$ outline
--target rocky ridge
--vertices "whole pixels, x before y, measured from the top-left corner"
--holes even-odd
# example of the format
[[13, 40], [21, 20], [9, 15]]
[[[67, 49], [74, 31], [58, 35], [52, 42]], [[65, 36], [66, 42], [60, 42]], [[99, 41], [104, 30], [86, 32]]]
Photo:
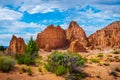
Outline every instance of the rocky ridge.
[[114, 22], [110, 24], [104, 28], [100, 30], [97, 31], [88, 37], [90, 44], [91, 49], [96, 49], [111, 48], [118, 48], [116, 47], [120, 48], [120, 21], [116, 22]]
[[6, 49], [6, 53], [13, 54], [20, 53], [24, 53], [25, 47], [25, 43], [23, 39], [24, 38], [19, 37], [18, 39], [15, 35], [13, 35], [8, 48]]

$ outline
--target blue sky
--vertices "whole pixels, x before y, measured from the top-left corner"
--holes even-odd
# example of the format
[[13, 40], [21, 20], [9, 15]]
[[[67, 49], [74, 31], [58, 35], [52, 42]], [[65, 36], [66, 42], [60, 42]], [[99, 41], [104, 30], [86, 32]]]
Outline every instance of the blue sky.
[[57, 26], [58, 25], [59, 25], [63, 28], [66, 29], [71, 21], [77, 21], [80, 26], [86, 31], [87, 36], [88, 36], [93, 33], [97, 30], [102, 28], [106, 26], [112, 22], [116, 21], [120, 21], [120, 0], [0, 0], [0, 45], [9, 45], [9, 42], [13, 34], [19, 37], [23, 37], [26, 43], [27, 43], [31, 35], [32, 36], [33, 36], [35, 40], [37, 32], [40, 32], [45, 29], [48, 25], [53, 24]]

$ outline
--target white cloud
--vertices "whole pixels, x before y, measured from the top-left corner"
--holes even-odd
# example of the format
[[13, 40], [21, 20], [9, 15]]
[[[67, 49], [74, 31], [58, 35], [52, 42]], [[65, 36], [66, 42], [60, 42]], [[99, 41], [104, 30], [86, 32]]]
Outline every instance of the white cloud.
[[85, 26], [84, 24], [80, 26], [85, 30], [87, 36], [89, 36], [95, 32], [96, 31], [101, 29], [103, 27], [93, 26]]
[[22, 13], [14, 11], [15, 10], [10, 10], [6, 8], [1, 8], [0, 6], [0, 20], [17, 20], [21, 19], [22, 15], [23, 17]]
[[64, 23], [60, 25], [62, 28], [66, 30], [68, 28], [69, 24]]
[[[38, 13], [41, 12], [41, 13], [53, 12], [54, 11], [54, 7], [53, 8], [52, 7], [50, 8], [50, 6], [48, 6], [46, 4], [45, 5], [43, 4], [42, 5], [38, 5], [34, 7], [34, 8], [28, 11], [30, 14]], [[43, 7], [44, 6], [44, 7]], [[48, 8], [49, 7], [49, 8]]]
[[[34, 32], [34, 29], [41, 30], [45, 27], [47, 27], [45, 25], [33, 23], [34, 22], [29, 23], [17, 21], [0, 21], [0, 27], [1, 25], [3, 29], [4, 27], [4, 29], [0, 31], [0, 33], [4, 32], [13, 33], [19, 33], [23, 32], [21, 33], [27, 32], [27, 31], [23, 29], [33, 29]], [[35, 33], [33, 32], [31, 31], [31, 33]]]
[[[107, 10], [114, 12], [117, 10], [118, 11], [120, 11], [119, 8], [120, 10], [120, 1], [118, 0], [103, 0], [105, 1], [99, 0], [88, 0], [90, 1], [84, 0], [0, 0], [0, 4], [1, 6], [6, 5], [11, 5], [17, 8], [17, 7], [21, 7], [20, 8], [19, 10], [23, 12], [26, 11], [32, 14], [37, 13], [45, 13], [54, 11], [54, 9], [59, 9], [57, 10], [62, 11], [67, 10], [71, 8], [75, 8], [77, 9], [87, 6], [85, 5], [90, 5], [100, 8], [98, 9]], [[112, 8], [113, 7], [115, 8]]]
[[[23, 1], [24, 3], [25, 4], [21, 5], [20, 11], [26, 11], [32, 14], [36, 13], [40, 13], [38, 12], [43, 13], [52, 12], [55, 10], [53, 9], [58, 9], [59, 11], [63, 11], [67, 10], [71, 8], [74, 8], [79, 9], [85, 7], [87, 5], [89, 5], [97, 7], [102, 10], [108, 10], [112, 12], [120, 11], [120, 9], [119, 11], [120, 5], [116, 5], [118, 1], [120, 4], [119, 0], [113, 0], [115, 1], [111, 0], [110, 1], [106, 0], [104, 1], [98, 0], [89, 0], [91, 1], [81, 0], [82, 1], [78, 0], [59, 0], [61, 1], [57, 0], [46, 0], [48, 1], [41, 0], [37, 1], [31, 0], [32, 1], [26, 0]], [[111, 4], [110, 6], [108, 5]]]

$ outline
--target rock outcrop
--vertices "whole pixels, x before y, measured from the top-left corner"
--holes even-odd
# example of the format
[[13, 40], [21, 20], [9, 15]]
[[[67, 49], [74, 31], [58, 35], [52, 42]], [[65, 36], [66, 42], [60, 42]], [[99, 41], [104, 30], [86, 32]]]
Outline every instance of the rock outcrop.
[[93, 34], [89, 36], [89, 40], [91, 47], [90, 45], [91, 49], [96, 49], [111, 48], [120, 47], [120, 21], [117, 22], [114, 22], [109, 25], [106, 27], [102, 29], [97, 31]]
[[76, 23], [78, 22], [72, 21], [69, 26], [67, 30], [66, 29], [66, 34], [67, 38], [69, 41], [70, 42], [74, 41], [75, 40], [79, 40], [81, 44], [85, 47], [88, 45], [88, 40], [86, 36], [85, 31]]
[[74, 40], [76, 41], [71, 42], [69, 49], [70, 52], [86, 52], [86, 50], [82, 44], [81, 44], [79, 40]]
[[59, 26], [55, 27], [54, 25], [51, 25], [47, 27], [43, 32], [39, 33], [38, 33], [36, 41], [37, 45], [38, 43], [39, 48], [43, 48], [43, 49], [47, 46], [45, 45], [49, 45], [49, 48], [52, 49], [61, 48], [67, 45], [66, 33], [65, 30], [64, 30]]
[[26, 46], [24, 41], [23, 38], [19, 38], [21, 37], [17, 38], [17, 37], [13, 35], [8, 48], [6, 49], [6, 53], [13, 54], [20, 53], [24, 53], [25, 47]]
[[50, 48], [49, 44], [47, 44], [44, 49], [44, 51], [49, 52], [51, 52], [51, 48]]

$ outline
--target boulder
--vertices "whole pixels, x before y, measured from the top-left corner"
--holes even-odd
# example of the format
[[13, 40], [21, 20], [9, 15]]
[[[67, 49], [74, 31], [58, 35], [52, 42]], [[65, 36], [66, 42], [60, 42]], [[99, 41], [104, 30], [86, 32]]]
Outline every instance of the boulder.
[[14, 54], [19, 53], [24, 53], [25, 47], [26, 46], [24, 41], [23, 38], [19, 37], [18, 39], [17, 37], [13, 35], [8, 48], [6, 49], [6, 53]]
[[37, 43], [39, 47], [39, 48], [43, 48], [44, 49], [45, 48], [47, 44], [49, 44], [49, 48], [52, 49], [61, 48], [67, 45], [66, 33], [64, 29], [63, 29], [59, 26], [55, 27], [54, 25], [52, 25], [48, 26], [43, 32], [37, 34], [36, 44]]
[[81, 44], [79, 40], [74, 40], [76, 41], [71, 42], [69, 49], [70, 52], [86, 52], [86, 50], [82, 44]]
[[106, 27], [102, 29], [97, 31], [88, 37], [89, 41], [91, 46], [89, 46], [93, 48], [91, 49], [97, 49], [112, 48], [118, 48], [116, 47], [120, 48], [120, 21], [116, 22], [114, 22], [109, 25]]

